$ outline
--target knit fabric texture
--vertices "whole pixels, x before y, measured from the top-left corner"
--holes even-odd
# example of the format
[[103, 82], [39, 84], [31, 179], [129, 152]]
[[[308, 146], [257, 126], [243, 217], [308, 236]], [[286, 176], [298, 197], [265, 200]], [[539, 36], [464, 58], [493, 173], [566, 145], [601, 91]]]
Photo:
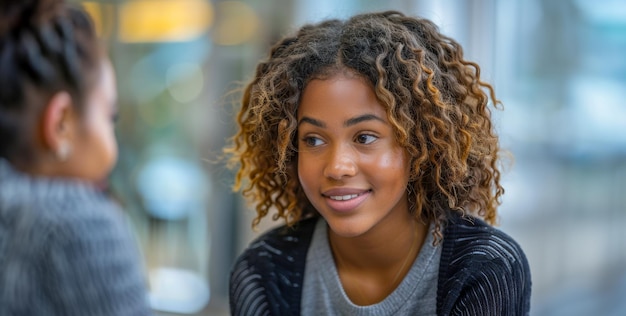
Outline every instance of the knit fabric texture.
[[[437, 315], [455, 315], [514, 316], [529, 315], [531, 291], [531, 278], [529, 266], [524, 253], [517, 243], [509, 236], [479, 219], [463, 217], [455, 212], [450, 212], [449, 220], [445, 225], [437, 286]], [[307, 252], [315, 226], [316, 218], [302, 220], [295, 228], [280, 227], [267, 232], [258, 238], [239, 256], [232, 269], [230, 281], [230, 307], [232, 315], [299, 315], [301, 310], [302, 285]]]
[[103, 194], [91, 185], [75, 180], [33, 177], [15, 170], [7, 161], [0, 159], [0, 315], [148, 315], [152, 314], [148, 304], [145, 277], [141, 264], [138, 248], [129, 226], [120, 209]]

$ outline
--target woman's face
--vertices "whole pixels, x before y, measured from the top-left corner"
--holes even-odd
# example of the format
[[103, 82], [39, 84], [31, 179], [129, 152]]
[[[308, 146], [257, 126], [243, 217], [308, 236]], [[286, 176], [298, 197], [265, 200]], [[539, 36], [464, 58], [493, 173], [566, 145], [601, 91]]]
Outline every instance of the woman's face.
[[326, 220], [334, 233], [344, 237], [354, 237], [364, 234], [378, 226], [393, 227], [397, 221], [406, 221], [408, 214], [408, 203], [406, 190], [409, 177], [409, 162], [404, 149], [398, 145], [384, 109], [377, 99], [370, 84], [358, 77], [342, 74], [338, 74], [328, 79], [311, 81], [303, 91], [297, 115], [298, 123], [298, 176], [304, 191], [311, 203]]
[[105, 59], [101, 66], [94, 86], [87, 96], [84, 115], [77, 122], [79, 133], [74, 139], [71, 154], [65, 163], [68, 167], [68, 175], [90, 181], [99, 181], [104, 179], [113, 167], [117, 159], [117, 144], [114, 131], [114, 119], [117, 112], [117, 95], [114, 71], [109, 61]]

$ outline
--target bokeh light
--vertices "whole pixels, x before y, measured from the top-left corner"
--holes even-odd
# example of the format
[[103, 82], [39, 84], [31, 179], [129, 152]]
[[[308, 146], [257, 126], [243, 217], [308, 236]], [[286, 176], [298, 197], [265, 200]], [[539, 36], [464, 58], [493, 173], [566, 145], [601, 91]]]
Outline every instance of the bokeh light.
[[119, 39], [123, 42], [149, 42], [182, 41], [190, 40], [202, 35], [208, 30], [213, 22], [213, 8], [210, 2], [201, 0], [136, 0], [124, 2], [120, 5], [119, 24]]
[[181, 103], [187, 103], [197, 99], [200, 95], [204, 87], [204, 75], [201, 67], [198, 63], [183, 62], [172, 65], [168, 69], [166, 75], [166, 86], [172, 98]]

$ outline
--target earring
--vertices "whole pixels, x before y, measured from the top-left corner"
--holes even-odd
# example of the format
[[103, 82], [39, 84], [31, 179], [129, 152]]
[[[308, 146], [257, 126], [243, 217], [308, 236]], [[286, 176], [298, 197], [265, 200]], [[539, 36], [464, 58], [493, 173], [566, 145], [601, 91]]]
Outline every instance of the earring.
[[61, 141], [63, 142], [60, 142], [58, 147], [56, 151], [56, 156], [59, 161], [63, 162], [67, 160], [70, 155], [72, 151], [71, 145], [67, 142], [65, 141]]

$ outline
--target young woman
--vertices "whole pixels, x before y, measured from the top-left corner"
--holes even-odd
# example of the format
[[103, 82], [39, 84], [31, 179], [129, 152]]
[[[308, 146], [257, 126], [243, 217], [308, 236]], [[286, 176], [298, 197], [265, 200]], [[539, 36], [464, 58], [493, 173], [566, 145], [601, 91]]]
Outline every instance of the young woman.
[[296, 34], [285, 37], [272, 47], [269, 57], [258, 65], [255, 77], [246, 88], [238, 118], [239, 130], [227, 151], [234, 166], [239, 166], [234, 187], [257, 204], [254, 225], [273, 210], [275, 219], [285, 219], [286, 225], [261, 235], [238, 259], [230, 277], [230, 311], [236, 315], [526, 315], [529, 310], [531, 285], [529, 267], [523, 251], [513, 239], [493, 227], [502, 190], [498, 165], [499, 144], [490, 120], [489, 100], [497, 104], [492, 87], [479, 79], [480, 67], [464, 59], [459, 43], [441, 34], [431, 21], [404, 16], [396, 11], [358, 15], [346, 21], [330, 20], [302, 27]]
[[57, 0], [32, 0], [28, 1], [3, 1], [0, 5], [0, 249], [0, 315], [151, 315], [147, 302], [145, 279], [136, 244], [120, 210], [98, 187], [113, 167], [117, 157], [117, 148], [114, 132], [114, 120], [116, 113], [116, 92], [113, 68], [97, 40], [91, 21], [85, 12]]

